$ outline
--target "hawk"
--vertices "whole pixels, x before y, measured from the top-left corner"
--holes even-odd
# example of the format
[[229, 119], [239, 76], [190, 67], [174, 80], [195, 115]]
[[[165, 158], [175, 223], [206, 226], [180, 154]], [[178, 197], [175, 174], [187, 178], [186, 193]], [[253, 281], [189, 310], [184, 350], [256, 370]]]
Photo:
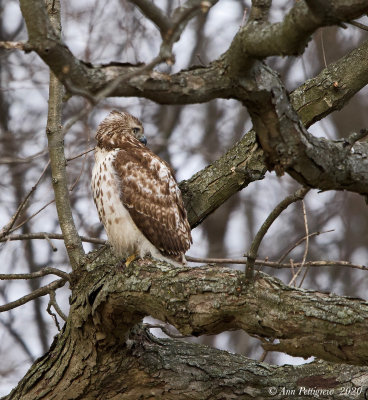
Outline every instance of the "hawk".
[[136, 256], [142, 258], [149, 255], [157, 259], [175, 263], [186, 263], [184, 255], [192, 242], [191, 232], [181, 194], [172, 170], [168, 164], [146, 147], [146, 140], [142, 124], [139, 119], [125, 112], [112, 111], [99, 125], [96, 135], [97, 145], [95, 151], [95, 163], [92, 174], [92, 188], [94, 201], [101, 221], [104, 226], [110, 243], [115, 254], [119, 257], [129, 259]]

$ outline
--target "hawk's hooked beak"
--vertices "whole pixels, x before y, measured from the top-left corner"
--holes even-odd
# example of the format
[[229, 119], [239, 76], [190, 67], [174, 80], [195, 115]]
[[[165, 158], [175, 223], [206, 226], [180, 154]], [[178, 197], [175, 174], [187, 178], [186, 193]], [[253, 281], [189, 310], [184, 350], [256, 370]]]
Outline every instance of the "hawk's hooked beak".
[[147, 140], [145, 136], [142, 136], [139, 140], [142, 144], [147, 145]]

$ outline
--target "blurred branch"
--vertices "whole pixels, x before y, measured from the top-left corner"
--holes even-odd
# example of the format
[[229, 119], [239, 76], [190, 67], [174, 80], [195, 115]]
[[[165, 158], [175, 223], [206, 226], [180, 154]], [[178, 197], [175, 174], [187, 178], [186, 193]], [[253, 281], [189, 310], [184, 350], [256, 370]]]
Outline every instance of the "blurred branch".
[[200, 11], [204, 13], [208, 11], [210, 7], [216, 4], [219, 0], [211, 0], [207, 1], [199, 0], [189, 0], [174, 10], [173, 14], [169, 17], [164, 14], [164, 12], [151, 1], [147, 0], [127, 0], [136, 5], [146, 17], [150, 20], [159, 28], [164, 44], [170, 47], [170, 52], [174, 43], [179, 40], [182, 32], [190, 19]]
[[360, 23], [356, 21], [348, 21], [347, 23], [354, 26], [364, 30], [367, 31], [368, 31], [368, 26]]
[[22, 223], [23, 224], [17, 226], [16, 228], [12, 229], [16, 221], [20, 215], [21, 213], [27, 205], [29, 199], [36, 189], [41, 180], [45, 173], [50, 163], [50, 161], [48, 161], [41, 174], [34, 186], [31, 189], [25, 197], [24, 199], [18, 207], [15, 213], [11, 218], [9, 222], [0, 230], [0, 239], [16, 229], [17, 229], [27, 221], [28, 219]]
[[154, 23], [159, 29], [163, 38], [166, 33], [171, 29], [172, 25], [170, 18], [166, 16], [160, 8], [155, 5], [152, 1], [148, 0], [127, 0], [136, 5], [146, 17]]
[[39, 209], [34, 213], [21, 222], [16, 226], [13, 228], [9, 230], [7, 234], [11, 233], [17, 230], [28, 222], [46, 208], [55, 202], [55, 200], [51, 200]]
[[246, 256], [247, 256], [246, 273], [246, 279], [252, 279], [255, 261], [257, 256], [259, 247], [265, 235], [272, 224], [285, 209], [291, 204], [295, 202], [303, 199], [310, 189], [308, 188], [300, 188], [294, 193], [290, 195], [280, 202], [274, 209], [267, 218], [258, 231], [256, 235], [251, 244], [250, 249]]
[[[288, 249], [285, 251], [283, 255], [279, 258], [278, 263], [280, 263], [286, 258], [289, 253], [302, 243], [307, 240], [307, 236], [304, 236], [296, 242]], [[320, 232], [321, 231], [318, 231], [308, 234], [308, 239], [314, 236], [317, 236], [321, 234], [333, 232], [334, 230], [333, 228], [332, 230], [328, 230]]]
[[25, 296], [24, 296], [17, 300], [4, 305], [0, 306], [0, 312], [8, 311], [12, 309], [16, 308], [27, 303], [28, 302], [40, 297], [44, 296], [50, 293], [50, 291], [57, 289], [65, 285], [66, 281], [66, 279], [60, 279], [55, 281], [54, 281], [49, 284], [42, 287]]
[[[309, 229], [305, 204], [304, 200], [303, 202], [302, 200], [303, 214], [306, 237], [305, 244], [305, 248], [302, 261], [301, 267], [300, 267], [298, 272], [296, 275], [302, 270], [305, 264], [309, 249]], [[309, 266], [307, 266], [303, 276], [300, 282], [298, 287], [300, 288], [302, 285], [308, 272], [309, 268]]]
[[28, 47], [27, 46], [26, 42], [5, 41], [4, 41], [0, 41], [0, 48], [8, 50], [12, 50], [16, 49], [20, 50], [24, 50]]
[[10, 323], [6, 321], [2, 318], [0, 318], [0, 324], [1, 324], [7, 329], [9, 333], [20, 346], [26, 354], [31, 362], [35, 362], [35, 358], [27, 344], [19, 333], [16, 331], [11, 322]]
[[42, 150], [31, 156], [23, 158], [11, 157], [0, 157], [0, 164], [13, 164], [28, 163], [38, 158], [43, 156], [43, 155], [47, 154], [47, 150]]
[[69, 274], [65, 272], [55, 268], [51, 267], [47, 267], [33, 273], [17, 274], [0, 274], [0, 280], [12, 280], [27, 279], [31, 279], [43, 277], [51, 274], [56, 275], [64, 279], [65, 280], [70, 281], [71, 279]]
[[[61, 122], [63, 87], [61, 83], [52, 71], [50, 71], [49, 98], [49, 103], [47, 125], [46, 129], [51, 166], [53, 187], [55, 196], [55, 201], [60, 225], [64, 238], [65, 246], [73, 269], [76, 269], [82, 262], [85, 256], [81, 240], [76, 229], [73, 218], [70, 201], [66, 170], [66, 163], [64, 151], [64, 139]], [[48, 0], [47, 5], [50, 15], [50, 26], [59, 41], [60, 39], [61, 30], [60, 19], [60, 1]]]

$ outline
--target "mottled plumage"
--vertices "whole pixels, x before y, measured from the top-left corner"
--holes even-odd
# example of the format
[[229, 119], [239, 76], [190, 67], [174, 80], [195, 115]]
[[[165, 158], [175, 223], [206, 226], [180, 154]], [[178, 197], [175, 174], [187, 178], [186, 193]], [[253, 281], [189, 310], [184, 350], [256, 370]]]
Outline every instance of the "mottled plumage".
[[116, 254], [121, 257], [125, 258], [135, 253], [140, 257], [148, 255], [158, 259], [185, 262], [184, 254], [189, 248], [192, 241], [190, 229], [181, 195], [170, 166], [146, 147], [143, 127], [140, 121], [128, 113], [112, 111], [99, 126], [96, 134], [97, 146], [95, 152], [95, 163], [92, 175], [92, 183], [93, 195], [100, 219], [106, 230], [109, 240]]

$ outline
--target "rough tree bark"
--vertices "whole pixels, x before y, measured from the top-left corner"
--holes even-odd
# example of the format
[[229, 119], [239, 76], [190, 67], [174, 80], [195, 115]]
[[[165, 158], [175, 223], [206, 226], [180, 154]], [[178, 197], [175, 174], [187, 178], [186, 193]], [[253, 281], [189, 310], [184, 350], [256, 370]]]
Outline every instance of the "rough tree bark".
[[[171, 399], [286, 398], [285, 389], [295, 390], [291, 398], [306, 398], [301, 388], [327, 390], [323, 398], [351, 399], [353, 394], [346, 389], [363, 390], [356, 395], [363, 396], [368, 386], [367, 303], [361, 300], [288, 287], [276, 279], [259, 272], [252, 281], [246, 280], [244, 273], [222, 268], [205, 267], [189, 268], [141, 260], [122, 270], [108, 250], [101, 255], [90, 253], [72, 272], [70, 310], [67, 322], [47, 353], [37, 361], [6, 399], [81, 399], [112, 398], [116, 399], [159, 398]], [[169, 76], [155, 71], [143, 71], [141, 66], [111, 65], [93, 66], [76, 59], [55, 33], [42, 0], [20, 0], [29, 35], [26, 51], [36, 51], [69, 91], [92, 98], [118, 77], [124, 77], [109, 95], [116, 96], [141, 96], [160, 103], [181, 104], [204, 102], [216, 98], [234, 98], [246, 105], [252, 117], [256, 133], [249, 133], [220, 159], [181, 184], [192, 227], [197, 225], [234, 193], [263, 176], [267, 168], [287, 173], [305, 185], [326, 190], [350, 190], [364, 195], [368, 194], [367, 144], [354, 144], [355, 137], [342, 143], [313, 138], [304, 128], [343, 105], [368, 82], [368, 41], [296, 90], [290, 98], [277, 74], [259, 60], [268, 56], [301, 54], [310, 36], [317, 28], [350, 20], [368, 12], [367, 1], [297, 1], [282, 23], [270, 25], [266, 20], [271, 1], [254, 1], [249, 22], [239, 30], [227, 52], [207, 66], [195, 67]], [[296, 367], [276, 367], [250, 360], [246, 357], [180, 341], [156, 339], [140, 323], [147, 314], [174, 325], [181, 333], [194, 335], [213, 334], [232, 329], [242, 329], [262, 339], [265, 349], [276, 350], [304, 357], [315, 356], [322, 360]], [[165, 32], [169, 29], [168, 22], [152, 4], [141, 0], [133, 2]], [[209, 6], [215, 2], [188, 1], [187, 8]], [[169, 45], [181, 35], [177, 35], [164, 44]], [[72, 238], [66, 229], [67, 241]]]

